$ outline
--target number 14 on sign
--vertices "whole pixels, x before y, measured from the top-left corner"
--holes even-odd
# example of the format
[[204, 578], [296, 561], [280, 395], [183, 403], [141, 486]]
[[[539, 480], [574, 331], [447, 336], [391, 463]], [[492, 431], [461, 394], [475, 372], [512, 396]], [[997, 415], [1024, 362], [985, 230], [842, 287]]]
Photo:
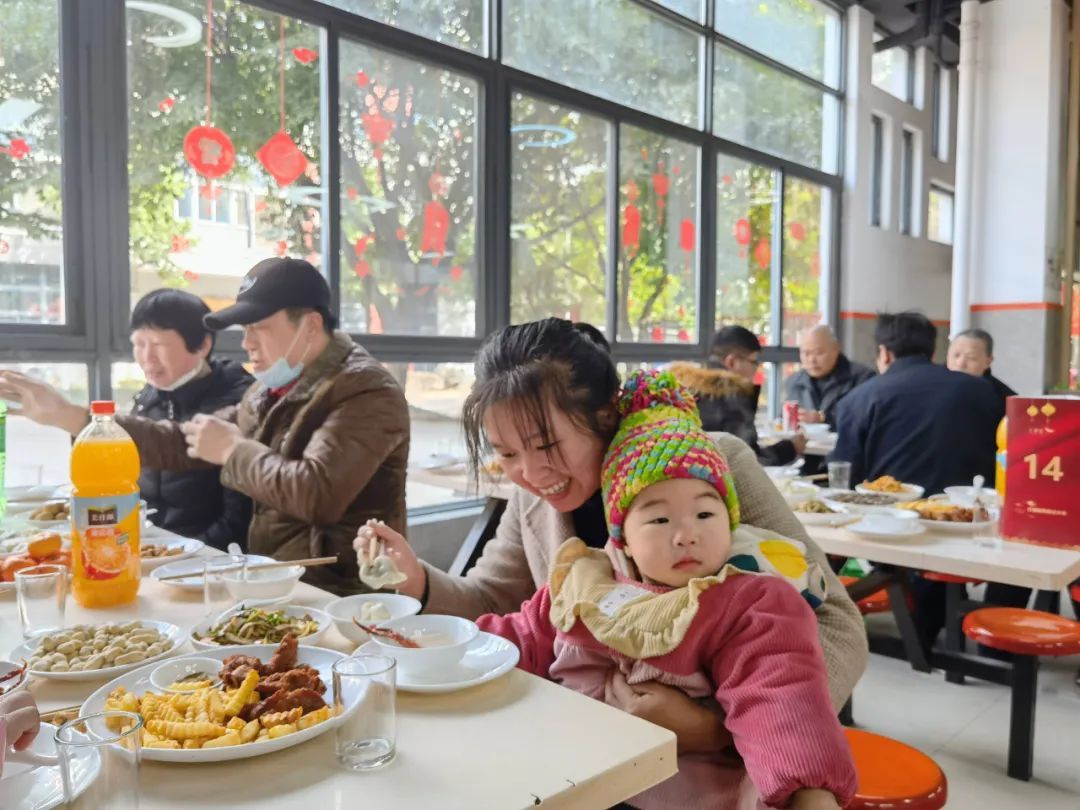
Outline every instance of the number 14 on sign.
[[[1041, 476], [1049, 478], [1055, 482], [1060, 482], [1064, 477], [1064, 473], [1062, 469], [1060, 456], [1055, 455], [1050, 460], [1041, 470]], [[1029, 479], [1035, 480], [1039, 476], [1038, 462], [1036, 454], [1030, 454], [1022, 458], [1028, 466]]]

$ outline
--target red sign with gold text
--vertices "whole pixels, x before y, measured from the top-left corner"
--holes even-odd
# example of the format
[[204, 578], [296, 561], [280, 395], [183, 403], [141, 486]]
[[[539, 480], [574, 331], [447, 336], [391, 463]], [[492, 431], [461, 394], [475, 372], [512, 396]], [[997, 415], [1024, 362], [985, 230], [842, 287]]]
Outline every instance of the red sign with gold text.
[[1066, 547], [1080, 547], [1080, 398], [1062, 397], [1012, 397], [1007, 400], [1007, 454], [1005, 500], [1002, 521], [1002, 535], [1007, 538], [1042, 544]]

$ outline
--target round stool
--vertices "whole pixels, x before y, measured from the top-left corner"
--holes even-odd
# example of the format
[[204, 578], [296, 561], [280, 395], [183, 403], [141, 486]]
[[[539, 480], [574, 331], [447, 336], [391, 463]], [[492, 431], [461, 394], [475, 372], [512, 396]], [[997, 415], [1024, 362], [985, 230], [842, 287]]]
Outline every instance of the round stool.
[[1080, 654], [1080, 623], [1054, 614], [1018, 608], [990, 607], [973, 611], [966, 616], [963, 623], [963, 631], [971, 639], [985, 646], [1022, 656], [1059, 656]]
[[892, 739], [857, 729], [844, 728], [858, 775], [858, 789], [847, 809], [852, 810], [887, 810], [897, 808], [908, 810], [938, 810], [944, 807], [947, 799], [947, 780], [941, 769], [933, 759], [912, 747]]
[[924, 579], [949, 584], [982, 584], [983, 580], [930, 571], [925, 571], [920, 574]]
[[[856, 604], [861, 614], [866, 615], [891, 611], [891, 606], [888, 594], [886, 590], [882, 589], [858, 601]], [[842, 584], [846, 587], [858, 581], [857, 577], [841, 576], [839, 578]]]
[[1069, 591], [1071, 599], [1075, 602], [1080, 602], [1080, 582], [1074, 583], [1070, 586]]

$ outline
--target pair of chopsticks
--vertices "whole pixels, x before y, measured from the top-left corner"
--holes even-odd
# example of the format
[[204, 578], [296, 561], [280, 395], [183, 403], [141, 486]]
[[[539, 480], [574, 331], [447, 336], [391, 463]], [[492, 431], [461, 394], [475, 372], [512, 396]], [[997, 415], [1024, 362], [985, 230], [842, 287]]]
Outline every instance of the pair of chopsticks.
[[[314, 567], [333, 564], [338, 562], [338, 558], [333, 556], [275, 562], [256, 565], [250, 565], [246, 567], [246, 571], [259, 571], [293, 566]], [[187, 573], [177, 574], [157, 578], [162, 582], [196, 577], [200, 575], [200, 571], [192, 571]], [[235, 565], [212, 570], [216, 574], [244, 570], [244, 565]]]

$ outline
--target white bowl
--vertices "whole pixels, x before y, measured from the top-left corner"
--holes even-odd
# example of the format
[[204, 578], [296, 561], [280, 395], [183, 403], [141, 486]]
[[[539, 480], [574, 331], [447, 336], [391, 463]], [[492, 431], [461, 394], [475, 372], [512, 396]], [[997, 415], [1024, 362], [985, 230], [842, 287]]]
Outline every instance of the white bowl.
[[432, 675], [450, 668], [462, 659], [469, 644], [477, 637], [479, 630], [474, 622], [458, 617], [442, 615], [414, 615], [392, 620], [382, 625], [409, 638], [417, 637], [421, 644], [426, 636], [448, 641], [437, 646], [413, 648], [402, 647], [386, 638], [373, 635], [372, 640], [385, 654], [394, 658], [402, 671], [421, 676]]
[[923, 534], [926, 530], [919, 520], [912, 520], [885, 514], [867, 514], [861, 520], [845, 527], [850, 531], [865, 537], [886, 539], [891, 538], [905, 538], [917, 536]]
[[[27, 681], [29, 680], [29, 671], [27, 670], [19, 678], [0, 682], [0, 695], [9, 695], [26, 688]], [[0, 677], [20, 668], [21, 665], [11, 661], [0, 659]]]
[[809, 438], [822, 438], [828, 434], [831, 430], [830, 425], [823, 423], [807, 423], [799, 425], [801, 429]]
[[290, 596], [305, 571], [304, 566], [290, 566], [261, 570], [250, 566], [244, 578], [244, 572], [239, 570], [222, 574], [227, 589], [233, 598], [240, 600], [249, 599], [282, 599]]
[[[951, 486], [944, 489], [945, 494], [951, 502], [959, 506], [970, 508], [974, 507], [974, 486]], [[1001, 497], [993, 488], [982, 487], [980, 501], [984, 507], [999, 507], [1001, 503]]]
[[821, 493], [821, 489], [812, 483], [789, 478], [783, 479], [774, 479], [774, 483], [788, 504], [792, 506], [815, 498]]
[[186, 657], [171, 660], [159, 665], [150, 673], [149, 678], [153, 687], [165, 693], [182, 692], [187, 690], [174, 690], [168, 687], [186, 677], [197, 674], [206, 674], [214, 687], [221, 683], [218, 674], [222, 667], [222, 661], [215, 659], [200, 657]]
[[363, 604], [382, 604], [390, 614], [390, 619], [386, 620], [361, 623], [380, 626], [391, 620], [418, 614], [421, 608], [420, 602], [412, 597], [396, 594], [359, 594], [336, 599], [327, 606], [326, 611], [331, 617], [335, 626], [344, 637], [358, 644], [368, 641], [370, 636], [351, 621], [354, 617], [361, 621], [360, 614]]

